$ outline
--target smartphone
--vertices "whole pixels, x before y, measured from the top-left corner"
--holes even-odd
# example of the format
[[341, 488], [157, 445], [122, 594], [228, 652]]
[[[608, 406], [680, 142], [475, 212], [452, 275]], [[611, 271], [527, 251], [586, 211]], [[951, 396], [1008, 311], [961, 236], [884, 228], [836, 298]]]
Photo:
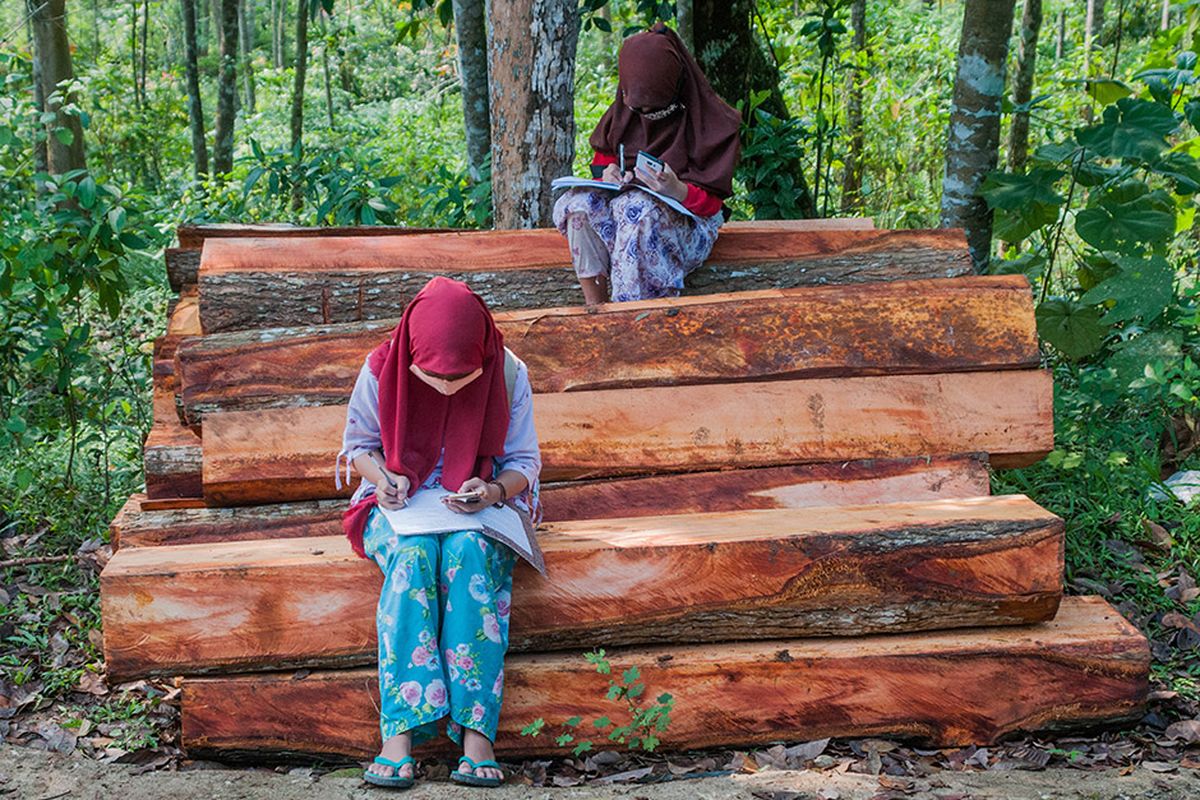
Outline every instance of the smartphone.
[[664, 162], [660, 159], [644, 151], [639, 150], [637, 155], [635, 168], [642, 169], [656, 175], [661, 174], [664, 168]]
[[470, 504], [480, 502], [483, 496], [480, 492], [464, 492], [462, 493], [450, 493], [442, 497], [442, 501], [457, 501]]

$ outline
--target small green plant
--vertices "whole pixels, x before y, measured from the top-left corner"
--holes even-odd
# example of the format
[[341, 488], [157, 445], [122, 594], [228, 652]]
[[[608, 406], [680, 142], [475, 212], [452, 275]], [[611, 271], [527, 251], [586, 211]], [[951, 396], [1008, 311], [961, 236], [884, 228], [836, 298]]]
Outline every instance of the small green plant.
[[[591, 721], [591, 726], [599, 733], [607, 730], [607, 741], [652, 753], [660, 743], [660, 737], [668, 728], [675, 700], [669, 693], [663, 693], [652, 703], [645, 703], [645, 686], [638, 667], [633, 666], [623, 671], [619, 678], [613, 677], [612, 666], [603, 648], [584, 654], [584, 658], [602, 675], [609, 676], [605, 698], [622, 706], [629, 722], [619, 725], [607, 714]], [[562, 722], [560, 731], [554, 738], [559, 747], [574, 746], [572, 751], [576, 756], [595, 749], [592, 739], [582, 736], [583, 717], [574, 716]], [[523, 736], [536, 737], [545, 731], [548, 723], [540, 716], [520, 731]]]

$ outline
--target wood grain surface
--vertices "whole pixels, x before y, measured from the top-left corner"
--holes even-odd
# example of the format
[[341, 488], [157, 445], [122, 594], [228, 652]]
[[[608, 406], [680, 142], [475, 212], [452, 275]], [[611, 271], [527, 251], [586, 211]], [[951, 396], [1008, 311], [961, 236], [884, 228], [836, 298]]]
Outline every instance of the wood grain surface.
[[[610, 304], [597, 308], [571, 307], [500, 312], [494, 316], [507, 346], [526, 362], [535, 393], [772, 379], [986, 370], [1038, 366], [1039, 354], [1028, 280], [1021, 276], [968, 276], [951, 280], [901, 281], [863, 286], [820, 286]], [[205, 413], [345, 403], [368, 352], [387, 338], [394, 320], [309, 327], [232, 332], [188, 339], [175, 353], [183, 405], [188, 421], [198, 425]]]
[[[942, 747], [989, 744], [1012, 732], [1070, 728], [1135, 720], [1142, 714], [1148, 689], [1149, 649], [1145, 638], [1099, 597], [1066, 597], [1053, 621], [1039, 625], [841, 639], [802, 639], [629, 649], [609, 653], [615, 673], [638, 666], [650, 698], [668, 691], [676, 701], [662, 749], [670, 751], [840, 737], [898, 736]], [[203, 755], [317, 754], [369, 758], [379, 750], [378, 695], [375, 669], [258, 674], [184, 679], [182, 701], [182, 744], [193, 758]], [[577, 714], [587, 722], [608, 714], [624, 723], [619, 705], [603, 698], [608, 682], [577, 654], [512, 655], [507, 659], [504, 704], [496, 743], [498, 752], [507, 757], [566, 754], [552, 742], [564, 721]], [[535, 738], [521, 737], [519, 731], [539, 716], [548, 721], [547, 733]], [[446, 752], [448, 743], [439, 738], [422, 752]]]
[[[542, 480], [548, 481], [821, 462], [982, 452], [1006, 466], [1033, 463], [1053, 447], [1052, 382], [1049, 372], [1034, 370], [817, 379], [558, 393], [534, 396], [534, 414], [543, 461]], [[346, 412], [344, 405], [211, 414], [205, 422], [203, 441], [203, 494], [209, 505], [244, 505], [337, 497], [333, 479], [334, 461], [341, 444]]]
[[[1052, 617], [1061, 595], [1062, 521], [1020, 495], [912, 503], [725, 512], [553, 523], [539, 536], [550, 578], [543, 578], [522, 561], [514, 576], [511, 646], [522, 651], [665, 642], [722, 641], [804, 635], [847, 635], [1039, 621]], [[114, 678], [284, 667], [373, 663], [375, 656], [375, 608], [382, 580], [376, 563], [353, 555], [343, 536], [334, 536], [120, 549], [100, 575], [106, 666]]]
[[[579, 305], [581, 298], [564, 238], [552, 229], [520, 231], [461, 232], [389, 237], [324, 237], [308, 239], [210, 239], [205, 242], [199, 274], [201, 318], [205, 332], [397, 318], [411, 297], [435, 274], [465, 280], [495, 310]], [[689, 291], [705, 294], [829, 283], [835, 284], [960, 276], [970, 273], [969, 257], [961, 230], [797, 230], [752, 228], [722, 232], [706, 264], [688, 276]]]

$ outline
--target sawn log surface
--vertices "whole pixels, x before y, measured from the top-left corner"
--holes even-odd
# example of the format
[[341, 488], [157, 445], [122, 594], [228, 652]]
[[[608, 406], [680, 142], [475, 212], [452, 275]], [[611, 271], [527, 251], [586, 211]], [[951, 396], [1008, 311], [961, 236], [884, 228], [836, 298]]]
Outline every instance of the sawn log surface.
[[[899, 736], [943, 747], [988, 744], [1011, 732], [1078, 727], [1139, 718], [1148, 692], [1149, 647], [1145, 638], [1101, 598], [1067, 597], [1054, 620], [1040, 625], [842, 639], [800, 639], [632, 649], [609, 653], [615, 675], [636, 665], [651, 698], [668, 691], [676, 701], [662, 747], [668, 751], [835, 737]], [[343, 755], [363, 759], [379, 752], [378, 691], [374, 668], [184, 679], [182, 701], [182, 738], [189, 755], [248, 753]], [[607, 680], [576, 654], [510, 655], [496, 749], [504, 756], [563, 755], [552, 739], [564, 721], [577, 714], [587, 721], [612, 714], [622, 724], [617, 705], [605, 699]], [[552, 734], [522, 738], [519, 731], [540, 716]]]
[[[580, 304], [581, 298], [564, 237], [551, 229], [535, 230], [443, 233], [388, 237], [324, 237], [308, 239], [210, 239], [205, 242], [199, 275], [201, 319], [205, 332], [335, 323], [396, 318], [416, 292], [435, 274], [467, 281], [494, 311], [521, 308], [544, 308]], [[962, 230], [831, 230], [815, 231], [733, 229], [720, 235], [707, 262], [688, 277], [689, 291], [704, 294], [830, 283], [836, 284], [961, 276], [971, 271]]]
[[[969, 455], [933, 458], [885, 459], [671, 475], [640, 478], [548, 484], [543, 486], [541, 496], [545, 522], [740, 510], [866, 504], [976, 497], [989, 494], [989, 477], [984, 457]], [[341, 499], [227, 508], [151, 509], [144, 495], [132, 495], [110, 526], [114, 548], [338, 535], [347, 502]]]
[[[577, 307], [499, 312], [494, 316], [508, 347], [527, 363], [535, 392], [732, 382], [763, 379], [944, 372], [1035, 367], [1040, 358], [1028, 282], [1022, 275], [923, 281], [900, 281], [865, 287], [830, 286], [699, 296], [607, 305], [592, 309]], [[388, 338], [393, 321], [221, 333], [187, 340], [175, 351], [182, 401], [188, 421], [197, 425], [206, 413], [345, 403], [368, 351]]]
[[[514, 576], [510, 644], [517, 652], [661, 642], [722, 641], [808, 635], [849, 635], [1041, 621], [1053, 616], [1061, 595], [1063, 521], [1020, 495], [913, 503], [748, 511], [555, 523], [539, 536], [550, 577], [546, 580], [522, 561]], [[121, 679], [150, 674], [180, 674], [294, 666], [372, 663], [375, 658], [375, 608], [382, 581], [378, 565], [353, 554], [342, 536], [120, 549], [100, 575], [105, 653], [109, 674]]]
[[[1048, 371], [1011, 371], [798, 380], [559, 393], [534, 396], [534, 413], [543, 461], [542, 479], [547, 481], [820, 462], [986, 452], [994, 465], [1011, 466], [1032, 463], [1053, 448], [1052, 381]], [[205, 421], [203, 443], [203, 493], [209, 505], [244, 505], [337, 497], [332, 475], [345, 424], [344, 405], [213, 414]]]

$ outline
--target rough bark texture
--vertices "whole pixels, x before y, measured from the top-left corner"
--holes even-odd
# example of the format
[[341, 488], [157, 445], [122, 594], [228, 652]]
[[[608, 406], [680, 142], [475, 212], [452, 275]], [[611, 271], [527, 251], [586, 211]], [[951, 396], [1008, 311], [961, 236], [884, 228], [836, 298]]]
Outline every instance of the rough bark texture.
[[[1024, 0], [1017, 59], [1017, 67], [1013, 85], [1013, 103], [1019, 105], [1027, 103], [1031, 100], [1036, 67], [1037, 43], [1043, 18], [1042, 9], [1042, 0]], [[1029, 112], [1016, 112], [1011, 121], [1008, 149], [1008, 171], [1020, 173], [1024, 171], [1028, 156], [1029, 134]]]
[[489, 101], [488, 52], [484, 0], [453, 0], [454, 23], [457, 41], [469, 170], [473, 182], [480, 179], [491, 148]]
[[578, 25], [577, 0], [513, 0], [499, 3], [487, 0], [489, 27], [489, 64], [494, 224], [498, 228], [529, 228], [550, 225], [553, 196], [550, 185], [554, 178], [570, 174], [574, 155], [574, 67]]
[[[199, 82], [195, 0], [180, 0], [184, 26], [185, 60], [185, 68], [188, 97], [188, 110], [193, 152], [194, 175], [197, 179], [208, 174], [208, 154]], [[172, 288], [177, 291], [180, 287], [172, 283]]]
[[[754, 643], [640, 648], [610, 654], [614, 674], [637, 665], [650, 694], [669, 690], [676, 702], [662, 746], [666, 750], [740, 746], [830, 737], [901, 736], [944, 747], [987, 744], [1016, 731], [1071, 728], [1139, 718], [1148, 692], [1149, 647], [1145, 638], [1101, 598], [1068, 597], [1053, 621], [1035, 626], [837, 640], [790, 640]], [[192, 756], [225, 751], [299, 752], [368, 758], [379, 751], [376, 670], [368, 668], [349, 671], [269, 674], [185, 680], [182, 701], [182, 743]], [[589, 720], [612, 712], [612, 703], [605, 698], [608, 677], [595, 674], [576, 654], [511, 656], [506, 663], [505, 704], [496, 745], [502, 755], [562, 754], [551, 736], [521, 737], [520, 729], [539, 716], [554, 730], [574, 714]]]
[[[986, 452], [998, 466], [1018, 466], [1035, 462], [1053, 447], [1052, 382], [1049, 372], [1024, 370], [912, 376], [881, 376], [540, 394], [535, 405], [535, 419], [543, 460], [542, 478], [546, 481], [846, 460]], [[242, 505], [337, 497], [332, 471], [345, 423], [345, 406], [214, 414], [205, 420], [203, 442], [204, 497], [211, 505]]]
[[1004, 89], [1007, 51], [1012, 25], [1014, 0], [966, 0], [946, 148], [946, 165], [941, 206], [941, 223], [944, 227], [965, 228], [975, 270], [983, 272], [988, 266], [992, 226], [992, 213], [978, 191], [986, 176], [997, 166], [1001, 102]]
[[864, 147], [863, 108], [863, 86], [867, 77], [866, 72], [868, 58], [866, 24], [866, 0], [853, 0], [851, 7], [851, 25], [854, 31], [853, 42], [855, 53], [855, 68], [850, 71], [846, 111], [846, 127], [849, 143], [845, 159], [841, 205], [843, 213], [859, 208], [862, 204], [863, 155]]
[[[839, 463], [695, 473], [644, 478], [546, 484], [541, 493], [545, 522], [784, 508], [806, 508], [814, 506], [873, 504], [984, 496], [990, 492], [986, 459], [976, 454], [936, 458], [882, 459]], [[345, 503], [342, 499], [231, 508], [156, 509], [145, 495], [133, 495], [110, 525], [114, 548], [339, 535]]]
[[308, 36], [309, 4], [311, 0], [297, 0], [296, 29], [296, 51], [290, 119], [290, 145], [293, 152], [299, 152], [301, 156], [293, 176], [292, 197], [292, 207], [298, 211], [303, 203], [303, 191], [301, 170], [304, 109], [304, 94], [308, 57]]
[[217, 91], [217, 112], [213, 159], [213, 167], [215, 175], [225, 175], [232, 171], [233, 159], [234, 131], [237, 107], [237, 88], [236, 71], [238, 56], [238, 0], [220, 0], [220, 64]]
[[[205, 332], [397, 318], [411, 297], [434, 275], [441, 274], [467, 281], [495, 310], [579, 305], [580, 295], [565, 240], [553, 230], [511, 232], [482, 232], [357, 239], [325, 237], [310, 241], [268, 239], [214, 240], [206, 244], [200, 273], [201, 317]], [[720, 236], [706, 264], [688, 276], [688, 292], [705, 294], [816, 284], [949, 277], [971, 272], [961, 231], [780, 231], [749, 228], [742, 233], [732, 229]]]
[[[31, 61], [31, 67], [32, 87], [35, 109], [39, 116], [46, 111], [46, 97], [41, 72], [41, 63], [35, 52], [35, 56]], [[48, 172], [48, 145], [43, 137], [33, 142], [33, 154], [35, 172]], [[32, 20], [35, 7], [40, 4], [40, 0], [25, 0], [26, 10], [24, 17], [27, 37], [36, 50], [36, 34], [33, 27]], [[93, 5], [93, 22], [95, 25], [95, 9]], [[94, 50], [99, 51], [98, 45]], [[39, 184], [39, 191], [43, 188]]]
[[[60, 174], [86, 167], [83, 132], [78, 114], [63, 112], [62, 107], [76, 103], [77, 99], [73, 94], [60, 91], [59, 85], [74, 78], [67, 24], [65, 0], [39, 0], [31, 5], [31, 20], [34, 33], [34, 48], [41, 80], [41, 91], [46, 111], [55, 113], [55, 118], [47, 124], [47, 169], [52, 174]], [[54, 131], [62, 127], [70, 132], [70, 143], [62, 142]]]
[[[510, 648], [523, 651], [812, 636], [841, 636], [987, 625], [1027, 624], [1052, 618], [1061, 597], [1063, 522], [1021, 495], [919, 503], [811, 508], [801, 514], [785, 509], [555, 523], [539, 536], [550, 580], [521, 562], [514, 575]], [[374, 608], [383, 580], [377, 564], [352, 553], [342, 535], [119, 550], [100, 576], [105, 658], [109, 674], [119, 680], [152, 674], [189, 674], [302, 665], [327, 666], [373, 663], [376, 657]]]
[[[502, 312], [494, 314], [507, 346], [528, 365], [534, 393], [789, 378], [1027, 368], [1038, 365], [1039, 355], [1028, 281], [1022, 275], [885, 283], [866, 293], [854, 286], [810, 287], [613, 304], [594, 309], [579, 307]], [[208, 413], [346, 403], [367, 352], [386, 339], [395, 320], [312, 327], [242, 331], [192, 338], [176, 351], [176, 367], [186, 422], [197, 426]]]

